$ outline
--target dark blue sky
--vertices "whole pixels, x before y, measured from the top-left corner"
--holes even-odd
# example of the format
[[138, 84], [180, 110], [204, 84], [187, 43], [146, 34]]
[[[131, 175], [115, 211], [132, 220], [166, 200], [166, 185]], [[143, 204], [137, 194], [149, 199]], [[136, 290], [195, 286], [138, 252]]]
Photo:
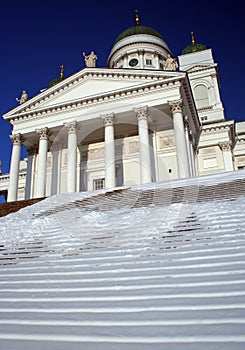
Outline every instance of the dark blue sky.
[[[106, 67], [106, 61], [115, 39], [126, 28], [134, 25], [134, 10], [139, 9], [141, 24], [153, 27], [162, 34], [176, 58], [191, 41], [190, 32], [194, 30], [196, 42], [202, 43], [213, 50], [214, 59], [218, 64], [221, 88], [221, 95], [227, 119], [245, 120], [244, 71], [245, 4], [244, 0], [235, 0], [228, 2], [217, 0], [193, 1], [187, 0], [159, 0], [153, 1], [147, 0], [125, 0], [120, 2], [108, 0], [92, 1], [59, 1], [55, 0], [36, 2], [9, 0], [1, 4], [0, 34], [1, 54], [0, 77], [1, 81], [0, 116], [17, 106], [16, 97], [20, 97], [22, 90], [26, 90], [30, 98], [37, 94], [42, 89], [46, 88], [50, 81], [59, 76], [59, 65], [64, 64], [66, 77], [85, 67], [82, 52], [90, 53], [93, 49], [98, 56], [97, 67]], [[12, 147], [9, 137], [12, 127], [0, 117], [0, 159], [3, 163], [3, 173], [8, 173]], [[22, 156], [26, 155], [23, 150]]]

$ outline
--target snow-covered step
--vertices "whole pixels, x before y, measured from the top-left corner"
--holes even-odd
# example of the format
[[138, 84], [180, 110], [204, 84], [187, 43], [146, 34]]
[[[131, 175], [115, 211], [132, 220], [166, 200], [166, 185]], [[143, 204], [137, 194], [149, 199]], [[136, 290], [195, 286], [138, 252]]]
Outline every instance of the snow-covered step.
[[0, 232], [1, 239], [0, 256], [0, 345], [2, 349], [48, 349], [110, 349], [155, 349], [245, 349], [245, 211], [244, 186], [245, 172], [237, 172], [175, 181], [100, 192], [66, 194], [52, 197], [1, 219]]

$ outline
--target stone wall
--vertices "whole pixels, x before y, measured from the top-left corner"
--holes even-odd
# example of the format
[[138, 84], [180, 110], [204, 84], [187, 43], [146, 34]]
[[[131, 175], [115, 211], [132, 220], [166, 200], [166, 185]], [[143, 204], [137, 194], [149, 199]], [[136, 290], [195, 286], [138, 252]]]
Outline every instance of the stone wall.
[[16, 201], [12, 202], [0, 203], [0, 217], [2, 217], [11, 213], [13, 213], [25, 207], [36, 203], [44, 199], [45, 198], [37, 198], [35, 199], [26, 200]]

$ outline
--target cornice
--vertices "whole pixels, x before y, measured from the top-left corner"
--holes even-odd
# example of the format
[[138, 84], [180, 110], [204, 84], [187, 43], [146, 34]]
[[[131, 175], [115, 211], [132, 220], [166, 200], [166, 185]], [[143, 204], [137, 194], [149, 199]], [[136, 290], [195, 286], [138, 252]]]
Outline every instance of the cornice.
[[[45, 107], [38, 109], [32, 110], [31, 107], [19, 113], [14, 114], [8, 117], [9, 122], [13, 122], [42, 117], [49, 116], [56, 114], [60, 114], [65, 113], [76, 110], [80, 110], [86, 108], [95, 107], [112, 101], [124, 99], [126, 97], [131, 97], [137, 94], [139, 96], [140, 94], [151, 93], [159, 90], [166, 86], [175, 88], [180, 85], [185, 75], [180, 75], [182, 76], [169, 78], [159, 77], [159, 80], [157, 79], [142, 85], [131, 87], [127, 87], [109, 92], [90, 96], [80, 99], [66, 102], [66, 103]], [[129, 73], [125, 73], [124, 76], [138, 76], [133, 74]], [[37, 106], [37, 103], [34, 104]]]
[[204, 133], [216, 131], [225, 130], [234, 129], [234, 121], [224, 121], [224, 122], [216, 124], [203, 125], [202, 128], [202, 132]]
[[236, 140], [239, 144], [241, 141], [241, 143], [245, 142], [245, 136], [244, 135], [242, 136], [238, 135], [237, 137], [236, 135]]
[[0, 176], [0, 182], [4, 182], [9, 180], [10, 176], [9, 174], [3, 174], [1, 175]]
[[[10, 178], [10, 174], [3, 174], [1, 175], [0, 176], [0, 181], [1, 183], [8, 182]], [[27, 172], [26, 170], [22, 170], [22, 172], [20, 169], [19, 176], [19, 180], [24, 179], [26, 178]]]
[[[155, 43], [146, 43], [143, 41], [139, 42], [138, 41], [136, 46], [134, 42], [125, 44], [124, 46], [121, 46], [115, 49], [110, 55], [107, 62], [109, 67], [111, 61], [117, 57], [121, 55], [129, 55], [139, 51], [142, 51], [142, 48], [144, 48], [144, 51], [148, 53], [150, 51], [152, 51], [152, 53], [156, 51], [161, 55], [163, 56], [164, 51], [165, 52], [170, 52], [170, 50], [163, 46]], [[159, 46], [160, 48], [162, 50], [159, 50]], [[142, 45], [142, 47], [139, 46]]]
[[108, 58], [108, 63], [109, 63], [115, 53], [121, 49], [124, 48], [124, 49], [130, 45], [136, 47], [141, 44], [146, 45], [153, 45], [159, 47], [168, 52], [170, 52], [170, 50], [168, 46], [165, 41], [157, 37], [147, 34], [138, 34], [136, 35], [130, 36], [123, 39], [117, 42], [113, 47]]
[[184, 81], [183, 88], [184, 86], [184, 89], [188, 104], [190, 107], [190, 111], [192, 115], [193, 124], [194, 124], [196, 131], [198, 131], [201, 129], [201, 125], [196, 108], [195, 104], [193, 102], [193, 97], [190, 85], [188, 78]]
[[197, 65], [199, 66], [194, 65], [185, 70], [188, 74], [195, 73], [203, 71], [206, 71], [214, 68], [214, 70], [217, 66], [216, 62], [215, 64], [205, 65], [201, 66], [203, 65]]

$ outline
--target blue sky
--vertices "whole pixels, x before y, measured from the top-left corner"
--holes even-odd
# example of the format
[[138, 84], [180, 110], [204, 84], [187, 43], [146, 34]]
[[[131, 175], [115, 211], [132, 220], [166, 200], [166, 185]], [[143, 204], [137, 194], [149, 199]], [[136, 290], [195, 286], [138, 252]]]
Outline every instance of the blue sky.
[[[202, 43], [213, 50], [214, 59], [218, 64], [221, 88], [221, 96], [224, 106], [226, 119], [245, 120], [244, 75], [244, 47], [245, 27], [244, 22], [245, 4], [244, 0], [235, 0], [228, 2], [211, 0], [201, 1], [180, 0], [166, 1], [126, 0], [119, 3], [115, 1], [107, 0], [85, 2], [81, 0], [59, 1], [54, 0], [35, 2], [10, 0], [1, 4], [0, 36], [1, 48], [1, 58], [0, 73], [1, 79], [0, 116], [17, 106], [16, 97], [20, 97], [22, 90], [26, 90], [30, 98], [39, 93], [41, 89], [46, 88], [51, 80], [59, 76], [61, 63], [65, 66], [65, 78], [84, 68], [83, 51], [90, 53], [93, 49], [98, 56], [97, 67], [106, 67], [108, 55], [117, 36], [125, 29], [134, 25], [134, 9], [139, 10], [142, 25], [150, 26], [160, 32], [168, 44], [175, 57], [181, 54], [182, 50], [191, 42], [190, 32], [194, 30], [196, 42]], [[0, 159], [3, 163], [2, 170], [4, 174], [9, 171], [12, 145], [9, 138], [12, 128], [1, 116], [0, 121]], [[25, 156], [24, 148], [21, 157]]]

